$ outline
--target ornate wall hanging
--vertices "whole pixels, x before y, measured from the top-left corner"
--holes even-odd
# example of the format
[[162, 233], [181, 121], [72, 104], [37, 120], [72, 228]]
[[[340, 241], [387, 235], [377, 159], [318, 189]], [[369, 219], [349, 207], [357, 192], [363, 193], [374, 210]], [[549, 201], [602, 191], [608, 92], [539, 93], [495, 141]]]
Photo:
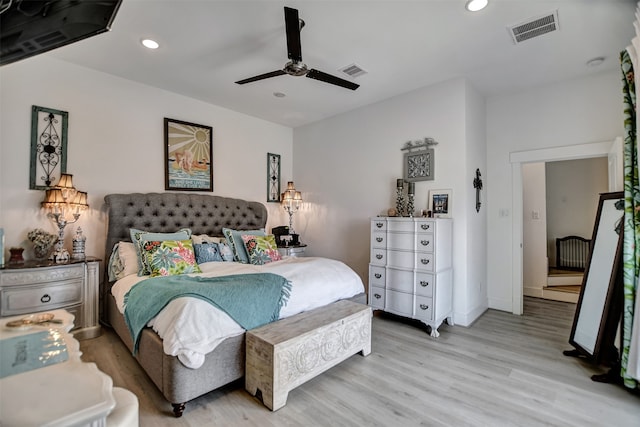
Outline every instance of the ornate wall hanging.
[[212, 151], [212, 127], [166, 118], [164, 122], [165, 152], [165, 190], [213, 191], [213, 168], [211, 155]]
[[280, 154], [267, 153], [267, 202], [280, 202]]
[[483, 183], [481, 178], [481, 174], [479, 170], [480, 169], [476, 169], [475, 175], [476, 175], [473, 181], [473, 185], [476, 190], [476, 211], [478, 212], [480, 211], [481, 203], [480, 191], [481, 191], [483, 187]]
[[421, 141], [408, 141], [401, 150], [406, 152], [404, 155], [404, 180], [410, 182], [430, 180], [434, 180], [434, 169], [435, 165], [434, 150], [429, 147], [439, 144], [432, 138], [425, 138]]
[[67, 151], [68, 112], [33, 105], [32, 110], [30, 176], [30, 189], [44, 190], [51, 186], [56, 185], [62, 173], [66, 173]]

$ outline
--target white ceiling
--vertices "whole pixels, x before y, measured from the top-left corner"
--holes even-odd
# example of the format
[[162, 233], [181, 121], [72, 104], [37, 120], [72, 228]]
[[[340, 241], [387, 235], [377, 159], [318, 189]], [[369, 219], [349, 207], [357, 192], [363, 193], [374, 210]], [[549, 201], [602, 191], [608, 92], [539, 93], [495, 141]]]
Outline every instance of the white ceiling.
[[[60, 59], [161, 88], [283, 125], [296, 127], [458, 76], [466, 78], [483, 94], [489, 96], [619, 68], [618, 55], [631, 41], [636, 3], [632, 0], [491, 0], [489, 6], [481, 12], [471, 13], [464, 9], [465, 0], [385, 1], [307, 1], [123, 0], [110, 32], [57, 49], [47, 54]], [[355, 62], [369, 73], [352, 80], [362, 86], [353, 91], [303, 77], [282, 76], [238, 86], [234, 81], [282, 68], [287, 61], [283, 6], [297, 8], [306, 25], [301, 34], [303, 60], [310, 67], [348, 79], [338, 70]], [[506, 28], [554, 11], [558, 12], [560, 30], [515, 45]], [[153, 38], [162, 46], [154, 51], [143, 48], [139, 43], [142, 38]], [[588, 59], [604, 56], [606, 61], [598, 67], [585, 66]], [[287, 97], [276, 98], [273, 92], [283, 92]]]

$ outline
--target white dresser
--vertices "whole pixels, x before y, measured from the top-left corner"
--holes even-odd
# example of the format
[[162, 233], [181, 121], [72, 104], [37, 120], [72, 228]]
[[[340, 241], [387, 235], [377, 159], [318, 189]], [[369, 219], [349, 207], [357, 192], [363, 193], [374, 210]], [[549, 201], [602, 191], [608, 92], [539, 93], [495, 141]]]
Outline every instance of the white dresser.
[[452, 314], [453, 285], [452, 278], [452, 220], [436, 218], [414, 218], [379, 217], [371, 219], [371, 239], [369, 273], [369, 305], [374, 309], [378, 309], [398, 315], [418, 320], [431, 327], [431, 336], [439, 337], [438, 328], [446, 318], [448, 324], [453, 325]]

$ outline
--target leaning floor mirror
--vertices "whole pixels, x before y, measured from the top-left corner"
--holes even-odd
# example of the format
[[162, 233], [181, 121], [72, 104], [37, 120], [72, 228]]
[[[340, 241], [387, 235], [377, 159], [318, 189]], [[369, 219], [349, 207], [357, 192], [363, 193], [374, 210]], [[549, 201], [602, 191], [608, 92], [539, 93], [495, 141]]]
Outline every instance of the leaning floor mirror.
[[622, 240], [624, 208], [623, 192], [601, 193], [592, 238], [592, 244], [588, 263], [584, 275], [569, 342], [576, 348], [577, 355], [585, 356], [598, 364], [615, 340], [615, 329], [618, 323], [613, 312], [615, 305], [615, 289], [619, 286], [622, 257]]

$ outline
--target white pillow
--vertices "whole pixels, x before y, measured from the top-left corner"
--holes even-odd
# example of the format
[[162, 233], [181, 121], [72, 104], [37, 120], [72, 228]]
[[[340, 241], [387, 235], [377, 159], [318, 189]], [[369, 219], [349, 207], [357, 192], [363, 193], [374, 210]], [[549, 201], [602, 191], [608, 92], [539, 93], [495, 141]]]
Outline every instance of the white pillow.
[[116, 244], [113, 249], [109, 261], [109, 266], [108, 270], [109, 276], [109, 281], [115, 281], [131, 274], [137, 274], [138, 269], [137, 254], [133, 243], [121, 241]]
[[192, 239], [194, 244], [216, 243], [220, 243], [222, 239], [223, 238], [210, 236], [205, 234], [200, 234], [202, 235], [192, 235], [191, 238]]

